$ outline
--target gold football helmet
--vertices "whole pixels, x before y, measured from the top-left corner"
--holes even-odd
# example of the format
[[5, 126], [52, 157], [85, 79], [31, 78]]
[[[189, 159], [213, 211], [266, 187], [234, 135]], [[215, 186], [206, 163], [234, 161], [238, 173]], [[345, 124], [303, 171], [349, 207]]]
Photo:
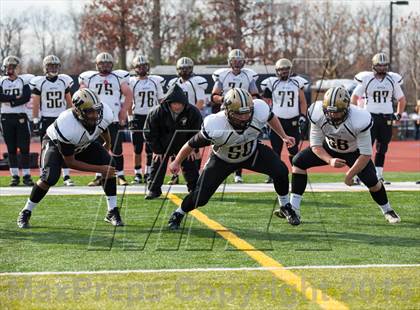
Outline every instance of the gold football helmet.
[[253, 99], [251, 95], [247, 90], [239, 88], [231, 88], [226, 94], [223, 98], [223, 107], [229, 122], [234, 129], [239, 130], [244, 130], [248, 128], [251, 123], [252, 119], [254, 106]]
[[146, 56], [140, 55], [139, 55], [135, 57], [132, 62], [132, 67], [138, 76], [146, 76], [149, 72], [150, 68], [150, 64], [149, 61]]
[[340, 87], [336, 87], [328, 89], [324, 96], [322, 107], [327, 120], [331, 125], [337, 126], [344, 122], [347, 118], [349, 113], [350, 100], [350, 96], [347, 90], [342, 86], [338, 86]]
[[7, 56], [3, 61], [2, 66], [2, 70], [4, 73], [5, 74], [9, 76], [15, 75], [18, 69], [19, 63], [20, 65], [20, 60], [18, 57], [14, 56]]
[[385, 75], [389, 69], [389, 60], [386, 54], [381, 52], [374, 55], [372, 59], [372, 68], [373, 72], [379, 75]]
[[277, 61], [275, 65], [275, 70], [278, 77], [282, 80], [286, 80], [289, 78], [291, 71], [292, 66], [292, 62], [289, 59], [283, 58]]
[[112, 72], [113, 64], [114, 62], [113, 57], [111, 54], [104, 52], [102, 52], [96, 56], [95, 62], [96, 64], [96, 69], [102, 74], [108, 74]]
[[186, 80], [193, 74], [193, 71], [194, 63], [192, 59], [188, 57], [181, 57], [181, 58], [177, 60], [176, 67], [177, 72], [179, 76]]
[[52, 78], [57, 76], [59, 73], [60, 68], [61, 66], [61, 62], [59, 58], [57, 56], [53, 55], [47, 55], [43, 60], [43, 68], [44, 74], [48, 77]]
[[75, 92], [72, 98], [72, 101], [74, 106], [74, 110], [76, 114], [78, 119], [85, 127], [90, 128], [94, 127], [99, 124], [102, 120], [103, 116], [103, 106], [100, 100], [98, 95], [92, 90], [87, 88], [83, 88]]
[[244, 67], [245, 63], [245, 54], [242, 50], [238, 49], [234, 49], [230, 51], [228, 55], [228, 62], [229, 66], [233, 69], [234, 72], [239, 73], [242, 68]]

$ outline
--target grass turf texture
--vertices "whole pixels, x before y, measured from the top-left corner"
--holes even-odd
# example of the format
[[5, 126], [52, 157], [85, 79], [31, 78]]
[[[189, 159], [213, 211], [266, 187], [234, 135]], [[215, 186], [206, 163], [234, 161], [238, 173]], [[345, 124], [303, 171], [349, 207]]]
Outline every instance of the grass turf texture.
[[[312, 183], [344, 182], [345, 173], [309, 173], [309, 181]], [[384, 172], [385, 180], [393, 182], [404, 182], [402, 181], [415, 182], [420, 180], [420, 172], [406, 172], [402, 173], [398, 172]], [[243, 174], [243, 178], [245, 183], [264, 183], [268, 177], [262, 174], [252, 173], [249, 174]], [[86, 176], [72, 176], [73, 181], [79, 186], [86, 185], [94, 178], [93, 174]], [[10, 176], [0, 176], [0, 187], [4, 187], [9, 185], [10, 180]], [[134, 176], [130, 175], [126, 176], [126, 178], [129, 183], [134, 179]], [[61, 177], [56, 186], [64, 186], [62, 178]], [[227, 179], [227, 183], [233, 183], [233, 175]], [[185, 184], [184, 178], [181, 175], [180, 180], [180, 184]], [[170, 180], [170, 176], [165, 177], [165, 184]], [[34, 176], [34, 180], [36, 180], [38, 176]], [[23, 186], [21, 182], [20, 186]]]
[[[2, 197], [0, 203], [1, 216], [0, 223], [0, 272], [25, 271], [62, 271], [228, 267], [255, 267], [259, 265], [192, 217], [188, 216], [183, 232], [170, 232], [166, 230], [167, 219], [175, 207], [170, 201], [159, 200], [145, 201], [141, 195], [126, 195], [121, 214], [127, 226], [115, 229], [102, 221], [106, 210], [104, 197], [96, 196], [46, 197], [33, 213], [32, 228], [27, 230], [17, 230], [15, 220], [27, 197]], [[271, 218], [276, 196], [271, 193], [226, 194], [222, 202], [217, 194], [201, 211], [253, 245], [286, 266], [313, 265], [394, 264], [419, 264], [420, 234], [420, 211], [418, 207], [418, 193], [390, 192], [389, 198], [402, 219], [402, 224], [388, 225], [368, 193], [306, 193], [302, 206], [303, 225], [296, 227], [289, 226], [283, 219]], [[263, 309], [272, 306], [283, 308], [319, 308], [316, 304], [307, 300], [266, 271], [232, 271], [224, 272], [136, 274], [124, 275], [30, 276], [33, 294], [29, 300], [15, 294], [28, 283], [25, 277], [0, 276], [0, 308], [92, 308], [130, 305], [140, 308], [162, 308], [168, 305], [193, 308], [242, 307], [246, 306]], [[371, 268], [367, 269], [301, 270], [294, 271], [331, 296], [354, 308], [381, 308], [412, 309], [420, 307], [420, 267], [392, 269]], [[69, 286], [68, 292], [61, 298], [57, 286]], [[76, 294], [74, 285], [91, 287]], [[128, 287], [140, 284], [130, 293]], [[105, 286], [98, 293], [97, 285]], [[114, 292], [115, 287], [122, 289]]]

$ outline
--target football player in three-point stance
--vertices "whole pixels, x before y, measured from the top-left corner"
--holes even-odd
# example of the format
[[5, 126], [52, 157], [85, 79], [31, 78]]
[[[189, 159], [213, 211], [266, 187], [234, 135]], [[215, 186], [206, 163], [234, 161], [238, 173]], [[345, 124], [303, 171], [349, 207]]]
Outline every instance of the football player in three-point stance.
[[[128, 109], [128, 114], [129, 128], [132, 132], [132, 140], [134, 148], [134, 165], [135, 175], [133, 183], [136, 184], [140, 184], [143, 180], [146, 184], [150, 171], [153, 152], [149, 144], [144, 141], [143, 129], [147, 115], [154, 107], [160, 104], [164, 96], [162, 87], [165, 79], [156, 75], [149, 75], [150, 65], [148, 60], [145, 56], [139, 55], [134, 58], [132, 62], [132, 67], [137, 75], [130, 78], [130, 87], [133, 93], [133, 104]], [[146, 156], [146, 163], [143, 176], [142, 177], [141, 164], [141, 154], [145, 144]]]
[[[261, 82], [261, 87], [263, 91], [263, 96], [270, 105], [274, 114], [279, 120], [286, 134], [295, 138], [295, 145], [288, 149], [290, 163], [292, 161], [293, 156], [297, 154], [301, 135], [301, 131], [303, 132], [307, 122], [306, 116], [307, 112], [307, 104], [303, 89], [308, 83], [306, 80], [299, 76], [292, 74], [292, 62], [284, 58], [276, 61], [275, 68], [277, 77], [270, 77]], [[274, 131], [270, 131], [270, 139], [273, 150], [280, 156], [283, 146], [283, 141]], [[269, 178], [265, 183], [270, 183], [273, 181]]]
[[[60, 74], [61, 61], [56, 55], [48, 55], [43, 60], [43, 64], [44, 76], [36, 76], [29, 82], [32, 89], [32, 108], [33, 132], [40, 135], [41, 139], [41, 143], [47, 129], [63, 111], [72, 106], [72, 100], [70, 90], [73, 84], [73, 79], [69, 76], [65, 74]], [[74, 186], [74, 184], [70, 177], [70, 170], [63, 164], [63, 182], [65, 186]]]
[[[361, 72], [355, 76], [355, 81], [359, 83], [354, 91], [351, 99], [352, 103], [357, 105], [359, 98], [365, 97], [364, 107], [371, 115], [373, 119], [373, 125], [371, 131], [371, 135], [372, 143], [376, 143], [375, 165], [378, 178], [385, 184], [390, 184], [383, 177], [383, 170], [387, 149], [392, 137], [392, 124], [394, 120], [399, 121], [406, 105], [406, 100], [400, 85], [403, 85], [403, 78], [398, 74], [393, 72], [389, 72], [389, 61], [387, 56], [383, 53], [377, 53], [372, 59], [372, 72]], [[394, 98], [398, 102], [396, 111], [394, 114], [393, 103]]]
[[[195, 105], [201, 112], [205, 105], [206, 98], [205, 91], [208, 87], [208, 83], [206, 79], [193, 73], [194, 63], [192, 59], [187, 57], [182, 57], [176, 61], [176, 69], [179, 77], [171, 79], [168, 83], [168, 89], [176, 82], [183, 90], [187, 96], [190, 104]], [[201, 166], [201, 155], [197, 149], [195, 155], [198, 168], [199, 170]], [[168, 183], [171, 184], [171, 183], [178, 184], [179, 182], [179, 177], [175, 177]]]
[[[379, 206], [388, 222], [393, 223], [400, 222], [400, 218], [391, 207], [383, 184], [378, 180], [373, 163], [371, 160], [372, 150], [370, 131], [373, 122], [369, 113], [350, 104], [350, 95], [344, 87], [335, 87], [327, 91], [322, 102], [318, 101], [312, 104], [308, 110], [308, 117], [311, 122], [310, 139], [310, 146], [297, 154], [293, 159], [291, 196], [290, 201], [295, 212], [300, 216], [300, 208], [301, 200], [307, 184], [307, 169], [312, 167], [328, 165], [334, 168], [340, 168], [346, 166], [350, 167], [345, 176], [345, 184], [349, 186], [353, 184], [353, 178], [356, 174], [368, 188], [373, 199]], [[280, 210], [276, 210], [274, 214], [280, 217], [284, 216]]]
[[[213, 104], [213, 113], [218, 112], [223, 102], [223, 95], [233, 88], [241, 88], [246, 90], [254, 97], [258, 95], [259, 93], [256, 83], [258, 76], [256, 72], [248, 68], [244, 68], [245, 62], [245, 55], [243, 51], [239, 49], [232, 49], [228, 55], [228, 63], [230, 68], [219, 69], [214, 72], [213, 77], [215, 83], [212, 91], [211, 100]], [[243, 183], [241, 168], [235, 172], [235, 176], [234, 179], [235, 183]]]
[[29, 82], [33, 75], [28, 74], [18, 75], [20, 62], [19, 58], [15, 56], [8, 56], [3, 61], [2, 70], [6, 76], [0, 77], [0, 92], [6, 96], [13, 96], [16, 100], [0, 101], [1, 124], [4, 138], [7, 148], [9, 165], [11, 176], [10, 186], [16, 186], [20, 183], [18, 159], [17, 154], [18, 147], [21, 155], [21, 160], [23, 176], [23, 183], [28, 186], [34, 185], [30, 173], [30, 131], [28, 119], [24, 104], [30, 100], [30, 89]]
[[[79, 79], [80, 88], [89, 88], [95, 91], [99, 96], [103, 104], [108, 105], [113, 112], [114, 118], [113, 122], [109, 127], [111, 138], [112, 151], [116, 164], [117, 176], [119, 185], [128, 185], [124, 175], [124, 164], [122, 144], [122, 136], [119, 132], [120, 125], [124, 127], [126, 120], [128, 107], [132, 105], [133, 95], [129, 85], [129, 72], [122, 70], [112, 70], [113, 66], [113, 57], [108, 53], [99, 53], [96, 58], [96, 67], [98, 71], [88, 71], [80, 74]], [[102, 179], [100, 174], [96, 174], [96, 179], [89, 183], [90, 186], [96, 186], [100, 185]], [[121, 99], [124, 95], [124, 103], [121, 105]]]
[[48, 192], [49, 188], [57, 183], [64, 162], [70, 169], [92, 172], [100, 172], [104, 178], [103, 187], [107, 200], [108, 212], [104, 220], [115, 226], [123, 226], [117, 205], [115, 167], [113, 160], [106, 148], [97, 141], [98, 136], [102, 136], [109, 150], [110, 140], [108, 129], [114, 118], [111, 109], [107, 106], [102, 104], [98, 96], [92, 89], [80, 89], [73, 96], [72, 100], [74, 107], [63, 112], [59, 116], [47, 129], [43, 144], [41, 157], [42, 171], [41, 177], [32, 188], [31, 194], [17, 220], [18, 228], [28, 228], [32, 211]]
[[223, 106], [224, 110], [205, 118], [200, 132], [195, 135], [183, 146], [170, 166], [171, 173], [178, 174], [181, 164], [195, 148], [213, 145], [212, 152], [199, 178], [195, 189], [184, 198], [180, 207], [172, 213], [168, 223], [170, 229], [174, 230], [179, 228], [185, 213], [206, 204], [220, 185], [228, 175], [239, 168], [244, 168], [269, 175], [273, 178], [274, 187], [279, 197], [280, 208], [287, 218], [290, 224], [299, 225], [299, 219], [291, 207], [288, 194], [289, 190], [288, 171], [287, 167], [270, 147], [266, 146], [258, 141], [262, 128], [268, 123], [274, 131], [278, 133], [289, 147], [294, 144], [294, 138], [286, 135], [277, 119], [270, 110], [269, 106], [262, 100], [252, 98], [248, 91], [238, 88], [234, 88], [225, 93]]

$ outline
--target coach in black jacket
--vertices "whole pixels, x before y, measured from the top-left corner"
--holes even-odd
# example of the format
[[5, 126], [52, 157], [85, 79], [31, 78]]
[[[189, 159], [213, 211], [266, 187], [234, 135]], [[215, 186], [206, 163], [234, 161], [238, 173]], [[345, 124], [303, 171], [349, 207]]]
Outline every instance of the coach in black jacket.
[[[170, 157], [176, 155], [182, 146], [193, 136], [199, 131], [202, 123], [202, 118], [198, 109], [189, 103], [184, 91], [175, 83], [168, 91], [162, 103], [151, 111], [147, 116], [144, 127], [144, 133], [145, 139], [150, 145], [153, 151], [153, 159], [148, 184], [148, 192], [144, 199], [154, 199], [161, 195], [161, 188], [167, 168], [168, 161]], [[199, 175], [197, 166], [195, 162], [195, 152], [193, 155], [185, 160], [182, 164], [182, 172], [187, 182], [188, 191], [193, 191]]]

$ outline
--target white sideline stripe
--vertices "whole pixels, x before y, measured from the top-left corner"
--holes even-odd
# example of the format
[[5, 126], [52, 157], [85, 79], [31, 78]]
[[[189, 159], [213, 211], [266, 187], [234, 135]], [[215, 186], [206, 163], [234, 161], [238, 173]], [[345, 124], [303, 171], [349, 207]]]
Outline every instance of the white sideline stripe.
[[56, 271], [34, 272], [10, 272], [0, 273], [0, 276], [21, 276], [44, 275], [74, 275], [97, 274], [118, 274], [141, 273], [172, 273], [195, 272], [204, 272], [227, 271], [264, 271], [280, 269], [292, 270], [303, 269], [353, 269], [376, 268], [390, 268], [413, 267], [420, 267], [420, 264], [368, 264], [366, 265], [336, 265], [302, 266], [291, 266], [282, 268], [272, 267], [248, 267], [226, 268], [221, 267], [219, 268], [199, 268], [177, 269], [148, 269], [126, 270], [109, 270], [87, 271]]

